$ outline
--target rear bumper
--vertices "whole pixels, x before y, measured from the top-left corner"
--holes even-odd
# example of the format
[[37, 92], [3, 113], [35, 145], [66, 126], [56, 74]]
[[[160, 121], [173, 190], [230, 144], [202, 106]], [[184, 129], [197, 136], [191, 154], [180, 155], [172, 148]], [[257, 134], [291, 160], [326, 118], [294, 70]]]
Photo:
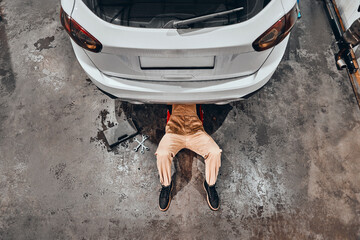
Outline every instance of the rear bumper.
[[139, 80], [127, 79], [109, 76], [103, 73], [95, 66], [82, 48], [77, 45], [71, 40], [77, 58], [80, 64], [93, 83], [101, 89], [123, 100], [136, 103], [161, 103], [165, 104], [178, 103], [224, 103], [239, 100], [243, 97], [257, 90], [266, 84], [270, 79], [280, 62], [285, 51], [289, 36], [274, 48], [260, 69], [255, 73], [251, 75], [242, 77], [218, 80], [204, 81], [173, 81], [169, 82], [159, 81]]

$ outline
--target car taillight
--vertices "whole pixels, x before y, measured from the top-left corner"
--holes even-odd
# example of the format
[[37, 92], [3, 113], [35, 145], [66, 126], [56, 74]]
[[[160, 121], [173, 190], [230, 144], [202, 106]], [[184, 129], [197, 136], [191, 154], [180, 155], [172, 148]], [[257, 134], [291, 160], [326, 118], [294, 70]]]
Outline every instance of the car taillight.
[[61, 23], [65, 29], [66, 31], [75, 42], [80, 46], [90, 51], [95, 52], [100, 52], [102, 48], [102, 44], [94, 37], [89, 33], [74, 20], [68, 15], [64, 12], [62, 8], [61, 7], [60, 14], [60, 19]]
[[253, 42], [253, 48], [257, 51], [262, 51], [270, 48], [278, 44], [279, 43], [288, 35], [295, 24], [297, 19], [298, 14], [298, 10], [297, 3], [288, 13], [279, 20], [271, 27], [258, 38]]

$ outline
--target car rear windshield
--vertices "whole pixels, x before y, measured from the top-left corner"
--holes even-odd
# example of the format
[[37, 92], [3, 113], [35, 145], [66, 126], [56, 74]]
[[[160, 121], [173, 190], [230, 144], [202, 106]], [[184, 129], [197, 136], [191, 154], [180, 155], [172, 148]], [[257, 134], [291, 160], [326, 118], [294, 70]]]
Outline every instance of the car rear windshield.
[[202, 28], [222, 26], [243, 22], [251, 18], [260, 12], [271, 0], [190, 0], [116, 0], [82, 0], [97, 16], [106, 21], [118, 25], [142, 28], [163, 28], [169, 21], [178, 20], [183, 20], [243, 7], [240, 11], [196, 22], [185, 26], [187, 28]]

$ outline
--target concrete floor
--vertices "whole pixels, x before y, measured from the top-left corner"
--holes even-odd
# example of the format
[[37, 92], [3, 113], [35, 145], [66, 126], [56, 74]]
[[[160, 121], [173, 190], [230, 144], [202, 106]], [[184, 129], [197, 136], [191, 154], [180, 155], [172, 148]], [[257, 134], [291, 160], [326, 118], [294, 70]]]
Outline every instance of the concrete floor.
[[[154, 152], [164, 131], [165, 121], [165, 105], [136, 106], [115, 101], [102, 93], [89, 81], [76, 60], [68, 37], [58, 22], [59, 1], [39, 0], [1, 0], [2, 17], [0, 25], [0, 239], [360, 239], [360, 114], [346, 72], [337, 72], [334, 62], [334, 42], [321, 1], [302, 0], [302, 18], [295, 27], [285, 56], [271, 81], [260, 91], [247, 100], [223, 106], [205, 105], [205, 127], [223, 150], [222, 165], [217, 185], [222, 207], [217, 213], [209, 210], [202, 187], [204, 164], [202, 159], [189, 151], [182, 151], [174, 160], [176, 184], [175, 195], [169, 210], [165, 214], [158, 210], [159, 184]], [[132, 150], [136, 143], [129, 141], [108, 152], [100, 132], [112, 123], [115, 106], [134, 118], [143, 133], [150, 136], [149, 146], [151, 150], [143, 155]]]

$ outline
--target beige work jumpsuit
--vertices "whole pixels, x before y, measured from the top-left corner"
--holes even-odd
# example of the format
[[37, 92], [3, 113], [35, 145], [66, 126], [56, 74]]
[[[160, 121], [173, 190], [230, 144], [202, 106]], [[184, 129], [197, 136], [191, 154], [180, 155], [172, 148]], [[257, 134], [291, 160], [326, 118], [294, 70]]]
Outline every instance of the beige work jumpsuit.
[[198, 118], [195, 104], [188, 105], [174, 104], [172, 107], [172, 114], [166, 126], [166, 133], [161, 140], [155, 154], [157, 157], [157, 165], [160, 177], [160, 181], [163, 186], [168, 186], [171, 182], [171, 165], [173, 158], [181, 149], [186, 148], [191, 150], [202, 156], [205, 160], [205, 177], [207, 182], [210, 186], [214, 185], [217, 179], [218, 172], [221, 165], [221, 153], [222, 151], [211, 137], [205, 132], [201, 120]]

